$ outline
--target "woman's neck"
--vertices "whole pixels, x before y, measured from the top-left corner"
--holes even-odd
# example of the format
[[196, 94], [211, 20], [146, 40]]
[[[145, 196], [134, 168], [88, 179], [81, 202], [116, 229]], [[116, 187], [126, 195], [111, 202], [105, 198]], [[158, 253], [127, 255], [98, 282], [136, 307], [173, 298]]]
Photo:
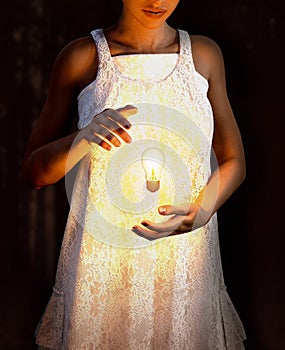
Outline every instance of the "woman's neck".
[[168, 25], [166, 22], [158, 28], [147, 28], [137, 25], [133, 25], [130, 27], [126, 22], [119, 20], [115, 25], [109, 28], [104, 31], [109, 43], [111, 49], [129, 51], [133, 53], [151, 53], [174, 52], [179, 52], [179, 47], [177, 31]]

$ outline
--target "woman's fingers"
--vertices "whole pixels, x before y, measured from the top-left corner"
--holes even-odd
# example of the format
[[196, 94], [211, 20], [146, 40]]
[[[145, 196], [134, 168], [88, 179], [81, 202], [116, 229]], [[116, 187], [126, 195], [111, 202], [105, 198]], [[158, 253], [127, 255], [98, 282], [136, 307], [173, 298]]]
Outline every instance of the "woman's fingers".
[[[121, 125], [117, 123], [107, 115], [107, 117], [106, 117], [102, 115], [100, 117], [99, 115], [95, 125], [97, 125], [101, 127], [101, 128], [97, 127], [96, 130], [97, 133], [99, 129], [100, 131], [100, 135], [107, 138], [108, 140], [112, 140], [112, 136], [116, 136], [117, 135], [127, 143], [131, 143], [131, 138], [129, 134], [127, 132]], [[107, 137], [107, 135], [110, 135], [110, 138]]]
[[97, 116], [96, 115], [95, 120], [100, 120], [98, 121], [102, 122], [107, 126], [111, 126], [110, 122], [112, 121], [118, 126], [115, 128], [121, 127], [125, 127], [123, 128], [128, 129], [131, 127], [131, 124], [128, 120], [128, 119], [124, 117], [124, 115], [119, 112], [119, 111], [111, 109], [107, 109], [105, 110]]
[[188, 217], [183, 218], [182, 216], [177, 216], [170, 219], [164, 223], [155, 223], [148, 221], [143, 221], [141, 226], [136, 225], [132, 227], [132, 231], [141, 236], [148, 238], [156, 239], [169, 236], [174, 235], [180, 234], [192, 231], [193, 225], [192, 220], [187, 218]]
[[92, 134], [94, 135], [92, 142], [94, 142], [106, 149], [110, 149], [107, 145], [111, 146], [112, 145], [118, 147], [121, 145], [120, 139], [129, 144], [132, 140], [126, 129], [128, 129], [131, 127], [131, 123], [125, 117], [135, 114], [137, 112], [137, 108], [132, 106], [126, 106], [117, 110], [107, 109], [95, 116], [90, 126]]
[[127, 105], [127, 106], [117, 109], [118, 112], [122, 114], [125, 118], [127, 118], [132, 115], [136, 114], [138, 110], [137, 108], [131, 105]]
[[107, 150], [111, 150], [111, 145], [103, 139], [95, 134], [93, 132], [91, 138], [90, 142], [94, 143], [98, 145]]
[[177, 215], [173, 217], [162, 223], [156, 223], [146, 220], [142, 221], [142, 223], [141, 224], [147, 228], [149, 230], [159, 232], [165, 232], [167, 231], [172, 232], [178, 230], [180, 230], [180, 228], [184, 223], [185, 219], [183, 216], [179, 216]]
[[200, 205], [193, 203], [185, 203], [178, 205], [166, 205], [159, 207], [159, 213], [166, 216], [168, 215], [172, 215], [169, 219], [161, 223], [157, 223], [146, 220], [142, 221], [141, 224], [142, 226], [137, 225], [132, 228], [133, 231], [138, 234], [144, 236], [148, 238], [153, 237], [158, 238], [189, 232], [201, 226], [207, 222], [203, 221], [197, 225], [196, 220], [197, 214], [199, 213]]
[[187, 215], [190, 213], [191, 209], [191, 203], [182, 203], [184, 204], [174, 205], [168, 205], [160, 206], [158, 210], [161, 215], [170, 215], [174, 214], [179, 215]]
[[166, 232], [156, 232], [148, 229], [144, 227], [136, 226], [135, 225], [132, 229], [133, 232], [140, 236], [149, 239], [147, 240], [152, 240], [161, 238], [166, 237], [173, 234], [173, 232], [172, 231]]
[[141, 224], [143, 226], [136, 225], [132, 228], [133, 232], [144, 237], [149, 238], [155, 239], [163, 237], [185, 233], [195, 230], [205, 225], [208, 221], [210, 217], [207, 212], [202, 209], [199, 204], [195, 203], [184, 203], [179, 205], [166, 205], [159, 207], [159, 212], [163, 215], [174, 215], [166, 221], [162, 223], [157, 223], [146, 220], [142, 221]]

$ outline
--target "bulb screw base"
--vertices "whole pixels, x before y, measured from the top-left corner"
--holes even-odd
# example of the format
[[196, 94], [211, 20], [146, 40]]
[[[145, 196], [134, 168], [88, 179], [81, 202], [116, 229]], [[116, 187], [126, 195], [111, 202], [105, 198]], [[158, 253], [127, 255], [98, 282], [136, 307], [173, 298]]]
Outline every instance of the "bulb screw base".
[[147, 189], [151, 192], [156, 192], [160, 187], [160, 181], [158, 180], [146, 180], [146, 185]]

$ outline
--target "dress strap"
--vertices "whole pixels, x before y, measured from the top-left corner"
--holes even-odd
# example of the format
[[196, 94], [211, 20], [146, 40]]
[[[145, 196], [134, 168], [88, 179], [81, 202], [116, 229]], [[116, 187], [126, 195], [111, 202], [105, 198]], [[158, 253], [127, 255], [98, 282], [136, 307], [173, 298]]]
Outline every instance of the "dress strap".
[[190, 35], [185, 31], [179, 29], [180, 45], [180, 53], [181, 57], [180, 58], [180, 74], [184, 77], [184, 80], [188, 78], [188, 88], [191, 93], [193, 99], [197, 101], [199, 105], [203, 106], [204, 102], [208, 89], [208, 83], [206, 79], [196, 70], [193, 57], [192, 51], [192, 47]]
[[108, 57], [110, 61], [111, 57], [109, 56], [111, 56], [108, 44], [105, 38], [105, 36], [103, 32], [103, 29], [99, 28], [101, 29], [96, 29], [91, 32], [91, 34], [96, 45], [98, 53], [99, 61], [103, 59], [105, 60]]
[[193, 57], [192, 53], [192, 49], [191, 40], [189, 35], [188, 32], [182, 30], [178, 30], [179, 34], [180, 48], [180, 53], [182, 56], [185, 64], [187, 61], [188, 65], [189, 63], [195, 70]]
[[111, 60], [111, 56], [108, 44], [103, 32], [103, 29], [96, 29], [91, 32], [91, 34], [93, 39], [95, 43], [97, 49], [98, 59], [98, 66], [97, 75], [99, 79], [102, 78], [107, 79], [111, 78], [111, 76], [113, 73], [113, 68], [114, 68]]

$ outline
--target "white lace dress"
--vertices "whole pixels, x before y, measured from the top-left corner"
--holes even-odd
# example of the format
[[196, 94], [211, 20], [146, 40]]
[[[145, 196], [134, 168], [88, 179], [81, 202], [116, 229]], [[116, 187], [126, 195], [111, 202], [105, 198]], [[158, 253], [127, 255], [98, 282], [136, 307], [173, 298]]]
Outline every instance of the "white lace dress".
[[[41, 348], [77, 350], [81, 349], [118, 350], [243, 350], [244, 329], [227, 293], [224, 282], [220, 256], [216, 214], [206, 226], [185, 234], [149, 240], [132, 232], [131, 227], [145, 219], [162, 220], [157, 211], [157, 205], [194, 200], [210, 176], [210, 161], [213, 127], [213, 113], [207, 97], [208, 82], [194, 69], [190, 38], [186, 32], [179, 30], [180, 54], [140, 54], [111, 57], [103, 31], [99, 29], [92, 32], [99, 56], [99, 65], [96, 79], [81, 92], [78, 98], [79, 108], [79, 129], [88, 124], [95, 115], [106, 108], [117, 108], [130, 104], [138, 106], [138, 113], [129, 118], [133, 125], [130, 131], [133, 140], [132, 144], [125, 144], [108, 152], [95, 145], [87, 156], [81, 161], [73, 191], [69, 216], [63, 241], [53, 293], [36, 332], [36, 340]], [[162, 148], [166, 157], [166, 163], [161, 179], [161, 189], [154, 194], [144, 188], [145, 180], [140, 161], [140, 155], [146, 147]]]

